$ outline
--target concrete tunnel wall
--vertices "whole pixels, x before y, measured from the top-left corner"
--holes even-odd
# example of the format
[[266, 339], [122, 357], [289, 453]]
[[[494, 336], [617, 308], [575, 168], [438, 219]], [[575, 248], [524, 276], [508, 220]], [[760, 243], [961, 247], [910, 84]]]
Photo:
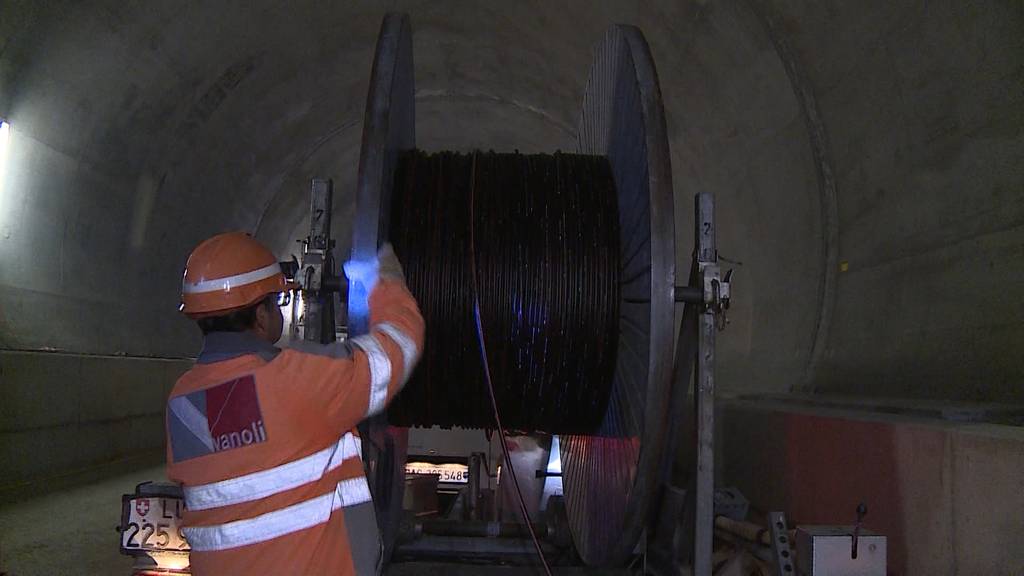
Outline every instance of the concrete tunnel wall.
[[676, 195], [677, 276], [684, 278], [689, 266], [692, 194], [706, 190], [718, 195], [720, 253], [738, 263], [731, 327], [720, 339], [719, 388], [724, 393], [807, 392], [1020, 403], [1024, 395], [1024, 167], [1024, 7], [1018, 2], [724, 0], [720, 1], [542, 3], [354, 2], [331, 6], [263, 1], [234, 4], [9, 2], [0, 5], [0, 115], [13, 126], [0, 209], [0, 488], [160, 444], [161, 399], [198, 347], [198, 331], [176, 313], [181, 270], [191, 247], [210, 234], [234, 228], [253, 232], [286, 257], [303, 234], [309, 177], [326, 175], [335, 179], [335, 235], [346, 254], [364, 107], [376, 33], [386, 9], [410, 12], [414, 33], [418, 146], [424, 149], [570, 150], [593, 47], [612, 22], [639, 25], [651, 45], [665, 102]]

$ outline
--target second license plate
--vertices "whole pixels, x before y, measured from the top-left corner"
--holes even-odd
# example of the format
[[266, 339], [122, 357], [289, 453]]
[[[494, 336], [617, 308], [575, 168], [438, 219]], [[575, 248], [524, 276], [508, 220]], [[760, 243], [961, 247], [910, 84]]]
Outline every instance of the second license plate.
[[126, 497], [123, 501], [122, 524], [121, 547], [125, 552], [140, 551], [189, 551], [189, 546], [181, 531], [181, 520], [184, 503], [181, 499], [169, 497], [137, 497]]

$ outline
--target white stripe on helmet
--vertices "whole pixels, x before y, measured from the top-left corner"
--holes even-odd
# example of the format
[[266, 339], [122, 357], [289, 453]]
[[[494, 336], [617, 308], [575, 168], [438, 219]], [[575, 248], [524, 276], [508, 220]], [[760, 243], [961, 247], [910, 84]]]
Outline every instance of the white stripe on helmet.
[[218, 279], [204, 280], [194, 283], [183, 282], [183, 293], [193, 294], [222, 291], [226, 292], [231, 289], [250, 284], [269, 278], [282, 273], [280, 264], [276, 262], [265, 267], [253, 271]]

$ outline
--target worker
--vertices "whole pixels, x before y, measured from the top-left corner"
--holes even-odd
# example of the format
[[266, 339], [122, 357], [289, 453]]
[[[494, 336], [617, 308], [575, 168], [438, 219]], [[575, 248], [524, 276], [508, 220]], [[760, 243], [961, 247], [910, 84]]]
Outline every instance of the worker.
[[381, 545], [355, 427], [360, 421], [382, 411], [404, 384], [423, 349], [424, 323], [415, 301], [406, 288], [400, 264], [387, 244], [371, 262], [350, 262], [344, 267], [351, 281], [362, 283], [369, 297], [370, 333], [330, 345], [301, 342], [283, 350], [275, 347], [284, 329], [281, 308], [297, 286], [286, 279], [274, 254], [247, 234], [237, 232], [214, 236], [197, 246], [188, 259], [183, 281], [181, 310], [198, 323], [205, 340], [195, 365], [176, 382], [167, 404], [168, 478], [183, 485], [186, 510], [183, 516], [183, 532], [191, 547], [191, 568], [194, 575], [237, 575], [378, 574], [380, 567]]

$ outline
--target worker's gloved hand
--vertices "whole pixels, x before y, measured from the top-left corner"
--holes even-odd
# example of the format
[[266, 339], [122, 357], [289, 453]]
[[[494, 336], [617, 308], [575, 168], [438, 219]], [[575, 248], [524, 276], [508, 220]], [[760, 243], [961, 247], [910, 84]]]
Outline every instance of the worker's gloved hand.
[[372, 292], [378, 280], [379, 274], [379, 259], [375, 257], [367, 260], [350, 260], [343, 264], [343, 269], [347, 278], [354, 283], [361, 284], [364, 288], [367, 296]]
[[350, 260], [343, 265], [344, 271], [349, 280], [363, 285], [367, 295], [371, 294], [379, 279], [404, 281], [404, 275], [400, 264], [390, 244], [386, 242], [379, 251], [377, 256], [368, 260]]

